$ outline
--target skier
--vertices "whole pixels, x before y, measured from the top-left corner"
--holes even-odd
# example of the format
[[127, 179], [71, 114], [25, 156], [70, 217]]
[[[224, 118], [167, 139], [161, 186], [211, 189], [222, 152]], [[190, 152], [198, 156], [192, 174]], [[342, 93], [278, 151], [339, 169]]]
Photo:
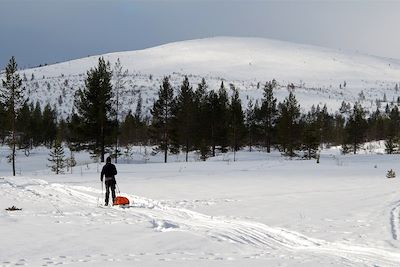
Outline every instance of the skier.
[[104, 181], [105, 183], [106, 189], [105, 202], [105, 206], [108, 206], [109, 198], [109, 191], [111, 187], [112, 198], [113, 204], [116, 196], [115, 191], [116, 183], [115, 176], [117, 172], [115, 165], [111, 163], [111, 157], [107, 157], [106, 162], [106, 163], [103, 167], [101, 173], [101, 182], [103, 182], [103, 177], [105, 177]]

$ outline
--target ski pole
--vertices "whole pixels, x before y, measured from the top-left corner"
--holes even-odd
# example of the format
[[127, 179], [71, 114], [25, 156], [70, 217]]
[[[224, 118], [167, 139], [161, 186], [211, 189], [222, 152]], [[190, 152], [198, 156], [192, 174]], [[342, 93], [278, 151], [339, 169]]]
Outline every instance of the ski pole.
[[116, 186], [118, 190], [118, 194], [120, 194], [120, 190], [118, 185], [117, 184], [116, 182]]
[[102, 195], [103, 199], [104, 198], [103, 187], [103, 181], [101, 181]]

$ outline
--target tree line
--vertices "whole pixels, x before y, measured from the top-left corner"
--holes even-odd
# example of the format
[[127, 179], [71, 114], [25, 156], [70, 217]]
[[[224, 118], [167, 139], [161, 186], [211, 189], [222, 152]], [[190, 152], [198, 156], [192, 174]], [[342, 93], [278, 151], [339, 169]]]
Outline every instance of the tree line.
[[302, 111], [294, 93], [293, 88], [289, 88], [289, 95], [279, 103], [274, 94], [278, 87], [276, 80], [268, 81], [262, 85], [263, 97], [255, 101], [251, 100], [243, 108], [238, 88], [233, 84], [226, 84], [222, 80], [218, 89], [210, 88], [204, 77], [199, 84], [192, 85], [186, 76], [178, 89], [173, 87], [168, 76], [164, 77], [158, 89], [158, 95], [151, 109], [150, 116], [143, 114], [142, 99], [139, 93], [137, 104], [123, 119], [120, 114], [119, 92], [123, 89], [126, 74], [119, 61], [113, 66], [100, 57], [97, 66], [88, 70], [84, 86], [76, 92], [73, 112], [66, 120], [57, 117], [56, 108], [46, 105], [42, 111], [39, 103], [33, 105], [24, 94], [23, 80], [19, 77], [16, 59], [12, 57], [7, 65], [0, 93], [0, 104], [1, 141], [9, 144], [11, 151], [9, 158], [15, 174], [15, 151], [19, 148], [30, 148], [41, 145], [56, 148], [61, 151], [60, 144], [65, 143], [72, 152], [85, 149], [102, 162], [106, 153], [113, 154], [116, 160], [120, 156], [122, 148], [131, 145], [150, 145], [155, 147], [155, 152], [163, 153], [165, 163], [170, 153], [184, 153], [187, 162], [189, 153], [195, 151], [202, 160], [229, 151], [235, 152], [246, 146], [251, 151], [254, 147], [262, 148], [269, 154], [273, 148], [290, 157], [317, 158], [322, 145], [342, 145], [342, 153], [357, 153], [362, 143], [375, 140], [385, 140], [387, 153], [398, 153], [400, 140], [400, 113], [397, 105], [388, 106], [382, 111], [378, 108], [370, 114], [358, 102], [353, 105], [343, 102], [339, 110], [330, 114], [326, 106], [312, 106], [306, 113]]

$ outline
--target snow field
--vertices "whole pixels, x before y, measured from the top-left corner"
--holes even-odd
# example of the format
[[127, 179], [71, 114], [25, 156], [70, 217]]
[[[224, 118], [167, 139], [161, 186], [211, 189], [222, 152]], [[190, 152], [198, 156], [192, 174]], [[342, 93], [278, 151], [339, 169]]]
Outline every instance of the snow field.
[[[370, 154], [341, 156], [335, 147], [324, 151], [319, 165], [314, 161], [290, 160], [283, 158], [276, 152], [271, 153], [242, 151], [238, 153], [238, 162], [231, 162], [232, 155], [223, 155], [206, 162], [172, 162], [168, 164], [157, 163], [158, 155], [146, 164], [118, 164], [118, 173], [117, 179], [122, 195], [128, 197], [133, 204], [130, 208], [102, 207], [103, 201], [97, 163], [83, 165], [82, 171], [56, 176], [36, 164], [44, 159], [45, 149], [40, 149], [30, 156], [32, 165], [27, 162], [21, 168], [22, 176], [10, 177], [6, 164], [0, 164], [0, 237], [0, 248], [0, 262], [1, 266], [27, 265], [32, 266], [52, 266], [58, 264], [70, 264], [74, 266], [95, 266], [112, 264], [118, 266], [138, 265], [143, 266], [270, 266], [398, 266], [400, 262], [399, 243], [399, 226], [400, 199], [398, 179], [385, 179], [386, 171], [391, 168], [397, 171], [398, 155], [384, 155]], [[5, 212], [5, 208], [14, 205], [23, 211]], [[86, 157], [83, 153], [76, 156], [84, 161]]]

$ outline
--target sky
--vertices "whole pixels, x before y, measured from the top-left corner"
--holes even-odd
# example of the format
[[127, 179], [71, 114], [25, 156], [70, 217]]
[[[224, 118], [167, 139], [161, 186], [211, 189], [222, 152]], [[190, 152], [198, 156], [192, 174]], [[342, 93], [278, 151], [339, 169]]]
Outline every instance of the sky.
[[53, 63], [110, 52], [142, 49], [176, 41], [219, 36], [260, 37], [361, 52], [375, 55], [400, 59], [400, 35], [398, 29], [400, 17], [400, 1], [331, 1], [327, 0], [313, 1], [243, 1], [232, 0], [218, 1], [193, 0], [181, 1], [166, 0], [162, 1], [94, 0], [0, 0], [0, 69], [4, 67], [11, 56], [15, 56], [19, 66], [24, 68]]

